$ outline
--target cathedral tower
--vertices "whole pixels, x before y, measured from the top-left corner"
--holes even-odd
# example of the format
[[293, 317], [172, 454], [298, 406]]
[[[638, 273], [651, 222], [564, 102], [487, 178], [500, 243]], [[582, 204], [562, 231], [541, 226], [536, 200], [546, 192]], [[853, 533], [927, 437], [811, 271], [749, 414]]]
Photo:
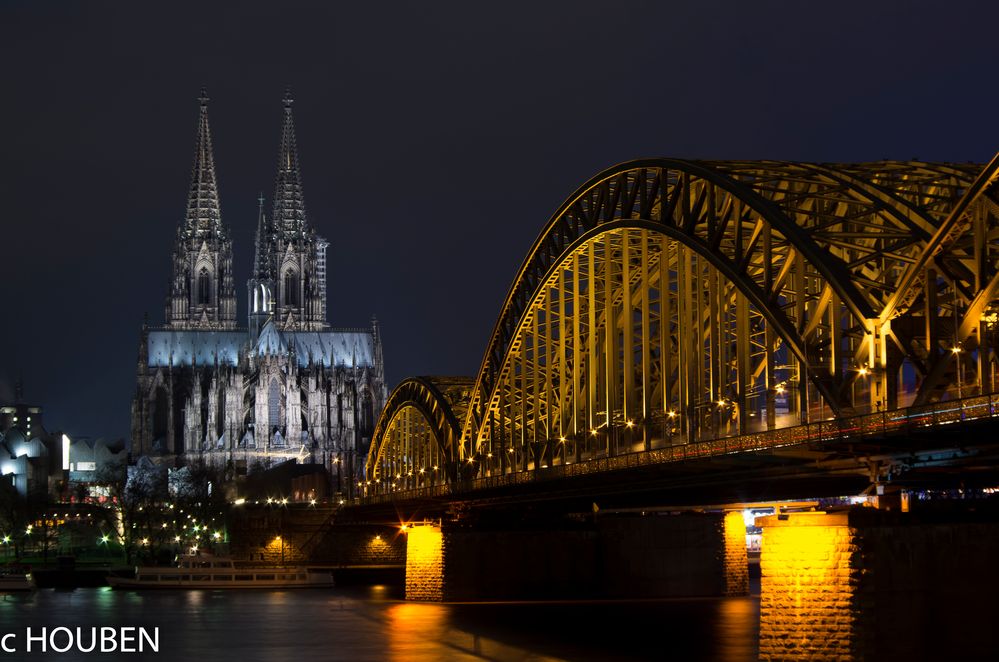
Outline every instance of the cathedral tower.
[[387, 398], [380, 328], [373, 318], [370, 328], [331, 329], [326, 322], [326, 243], [306, 218], [290, 95], [285, 96], [273, 207], [265, 212], [264, 198], [259, 199], [254, 255], [248, 283], [248, 327], [236, 328], [230, 234], [222, 223], [207, 112], [207, 97], [202, 93], [194, 168], [186, 215], [177, 232], [164, 329], [143, 324], [138, 354], [136, 391], [132, 404], [132, 454], [170, 465], [202, 461], [239, 476], [289, 460], [323, 464], [347, 494], [359, 480], [377, 416]]
[[166, 303], [165, 320], [167, 326], [185, 329], [233, 329], [236, 325], [236, 303], [232, 269], [232, 248], [228, 230], [222, 223], [207, 108], [208, 99], [203, 89], [199, 100], [200, 108], [194, 165], [185, 218], [177, 231], [173, 256], [173, 271]]
[[250, 327], [258, 332], [268, 316], [273, 315], [275, 324], [282, 330], [322, 330], [326, 328], [326, 250], [328, 243], [313, 230], [307, 219], [296, 141], [292, 108], [293, 100], [287, 92], [283, 101], [284, 108], [272, 216], [267, 220], [261, 211], [258, 224], [254, 272], [248, 284], [250, 299]]

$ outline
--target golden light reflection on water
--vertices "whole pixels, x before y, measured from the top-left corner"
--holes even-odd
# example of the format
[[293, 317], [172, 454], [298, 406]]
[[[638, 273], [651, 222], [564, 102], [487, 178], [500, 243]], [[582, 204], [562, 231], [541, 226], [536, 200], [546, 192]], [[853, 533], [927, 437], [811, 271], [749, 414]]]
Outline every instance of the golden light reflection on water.
[[470, 660], [490, 659], [495, 660], [558, 660], [503, 643], [494, 639], [453, 627], [451, 623], [451, 608], [447, 605], [428, 603], [402, 603], [393, 604], [387, 611], [387, 630], [389, 634], [387, 657], [391, 660], [407, 661]]
[[755, 658], [757, 650], [758, 614], [757, 601], [753, 598], [728, 598], [720, 601], [717, 620], [715, 626], [715, 636], [718, 646], [716, 653], [718, 662], [730, 662]]
[[433, 660], [440, 659], [440, 646], [447, 633], [448, 606], [420, 603], [397, 603], [388, 608], [386, 615], [388, 623], [388, 658], [395, 660]]

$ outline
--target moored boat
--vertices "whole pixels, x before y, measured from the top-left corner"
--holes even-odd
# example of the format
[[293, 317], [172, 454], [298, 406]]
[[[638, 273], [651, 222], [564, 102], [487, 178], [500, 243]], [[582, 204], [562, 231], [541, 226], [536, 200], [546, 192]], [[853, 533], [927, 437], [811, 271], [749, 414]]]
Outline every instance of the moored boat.
[[35, 590], [36, 586], [34, 579], [30, 571], [17, 566], [8, 566], [4, 567], [0, 567], [0, 592], [21, 591]]
[[231, 559], [204, 556], [183, 557], [175, 567], [160, 567], [138, 566], [134, 577], [108, 576], [108, 582], [112, 587], [122, 589], [166, 589], [170, 588], [201, 589], [293, 588], [320, 588], [333, 586], [332, 574], [328, 571], [312, 571], [302, 566], [262, 567], [236, 567]]

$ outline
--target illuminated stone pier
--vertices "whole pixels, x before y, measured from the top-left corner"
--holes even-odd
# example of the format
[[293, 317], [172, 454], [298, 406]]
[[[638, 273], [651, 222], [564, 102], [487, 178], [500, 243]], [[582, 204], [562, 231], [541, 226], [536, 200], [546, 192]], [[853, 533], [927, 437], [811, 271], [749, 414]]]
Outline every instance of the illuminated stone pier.
[[637, 514], [602, 516], [593, 521], [574, 525], [525, 527], [518, 528], [489, 526], [426, 525], [409, 528], [406, 565], [406, 598], [410, 600], [441, 601], [604, 597], [625, 598], [744, 595], [748, 592], [748, 569], [745, 545], [745, 527], [740, 513], [716, 513], [650, 514], [643, 516]]
[[939, 659], [959, 653], [981, 660], [994, 653], [994, 631], [997, 613], [994, 594], [999, 585], [999, 525], [994, 518], [973, 513], [924, 514], [886, 513], [869, 508], [832, 513], [798, 513], [757, 519], [763, 530], [761, 562], [762, 575], [759, 655], [761, 660], [812, 659]]
[[406, 599], [417, 601], [442, 601], [444, 597], [444, 542], [441, 527], [436, 525], [420, 525], [408, 527], [407, 534], [405, 593]]

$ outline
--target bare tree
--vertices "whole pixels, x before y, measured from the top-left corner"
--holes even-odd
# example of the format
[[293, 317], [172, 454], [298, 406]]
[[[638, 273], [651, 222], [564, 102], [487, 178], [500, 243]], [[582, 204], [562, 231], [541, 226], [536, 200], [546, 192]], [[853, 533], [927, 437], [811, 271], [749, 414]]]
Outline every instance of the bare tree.
[[104, 535], [120, 544], [125, 553], [126, 564], [131, 564], [137, 549], [148, 544], [151, 535], [155, 535], [157, 540], [163, 538], [162, 525], [165, 521], [164, 500], [167, 495], [165, 474], [155, 467], [134, 466], [131, 471], [122, 462], [106, 465], [99, 473], [96, 482], [107, 492], [107, 500], [104, 505], [108, 517], [105, 522]]
[[186, 524], [188, 537], [196, 546], [203, 542], [212, 545], [221, 542], [225, 535], [229, 506], [223, 487], [225, 483], [225, 472], [220, 468], [201, 462], [194, 462], [183, 469], [175, 486], [177, 505]]

